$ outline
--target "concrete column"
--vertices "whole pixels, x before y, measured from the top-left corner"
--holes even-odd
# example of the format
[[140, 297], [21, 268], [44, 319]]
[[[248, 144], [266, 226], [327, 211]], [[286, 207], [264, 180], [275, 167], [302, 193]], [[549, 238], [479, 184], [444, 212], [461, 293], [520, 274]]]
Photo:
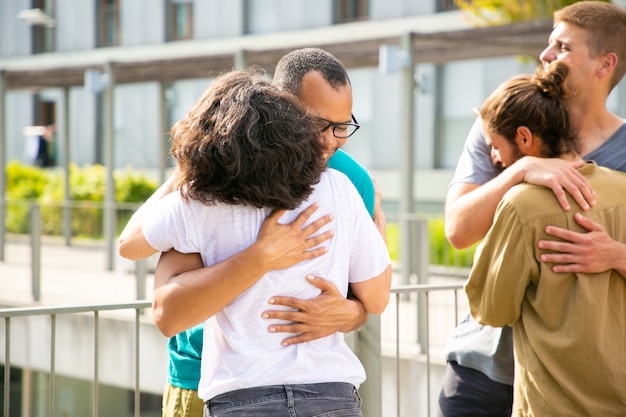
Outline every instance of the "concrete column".
[[61, 141], [62, 156], [61, 157], [61, 165], [63, 172], [63, 199], [64, 203], [63, 210], [63, 226], [65, 243], [68, 247], [71, 243], [71, 209], [69, 205], [71, 200], [70, 189], [70, 172], [69, 168], [70, 162], [70, 122], [69, 87], [63, 87], [63, 99], [62, 103], [63, 109], [62, 113], [63, 117], [62, 129], [61, 134], [57, 134], [58, 139]]
[[6, 208], [5, 204], [6, 184], [6, 159], [5, 116], [5, 102], [6, 98], [5, 77], [5, 72], [0, 69], [0, 261], [5, 261], [5, 241], [6, 235], [5, 224]]
[[409, 284], [409, 278], [412, 271], [413, 240], [411, 234], [411, 221], [410, 216], [414, 210], [414, 139], [413, 141], [415, 100], [414, 93], [415, 89], [414, 70], [413, 33], [407, 33], [402, 37], [400, 48], [406, 55], [406, 64], [402, 68], [401, 77], [402, 81], [401, 90], [401, 135], [402, 145], [400, 209], [401, 216], [400, 223], [400, 246], [401, 280], [403, 285]]
[[115, 254], [116, 244], [115, 239], [116, 223], [114, 170], [115, 170], [114, 153], [114, 143], [115, 139], [114, 130], [114, 96], [115, 78], [114, 69], [112, 63], [107, 63], [104, 69], [104, 73], [108, 78], [109, 81], [107, 86], [103, 91], [103, 111], [104, 143], [104, 164], [106, 172], [106, 182], [104, 206], [104, 232], [105, 244], [107, 248], [106, 269], [110, 271], [114, 269]]

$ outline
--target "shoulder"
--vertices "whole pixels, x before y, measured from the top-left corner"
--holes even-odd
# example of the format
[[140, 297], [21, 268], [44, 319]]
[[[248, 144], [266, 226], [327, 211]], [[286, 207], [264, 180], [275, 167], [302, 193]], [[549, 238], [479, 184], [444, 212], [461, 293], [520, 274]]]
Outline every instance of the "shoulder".
[[369, 175], [365, 167], [358, 162], [351, 155], [340, 149], [335, 152], [335, 153], [328, 161], [328, 167], [335, 169], [343, 173], [349, 177], [356, 176], [367, 176], [369, 179]]
[[561, 210], [561, 207], [551, 189], [538, 185], [526, 183], [521, 183], [512, 187], [503, 195], [497, 211], [504, 212], [514, 212], [518, 213], [520, 217], [526, 217], [541, 211], [545, 214], [547, 210], [552, 207], [557, 210]]
[[334, 186], [353, 188], [355, 187], [348, 176], [341, 171], [330, 167], [323, 172], [320, 178], [320, 184], [328, 184]]
[[336, 170], [345, 175], [354, 186], [358, 192], [366, 207], [371, 216], [373, 217], [375, 200], [375, 191], [373, 181], [369, 173], [364, 166], [355, 160], [352, 156], [340, 149], [328, 160], [328, 167]]

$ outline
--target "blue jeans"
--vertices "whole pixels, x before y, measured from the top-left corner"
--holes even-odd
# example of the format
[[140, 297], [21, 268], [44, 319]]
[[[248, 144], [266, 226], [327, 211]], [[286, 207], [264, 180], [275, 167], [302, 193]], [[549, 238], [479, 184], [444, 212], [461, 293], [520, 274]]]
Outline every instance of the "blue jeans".
[[361, 408], [361, 399], [356, 388], [350, 384], [344, 383], [319, 383], [317, 384], [277, 385], [237, 390], [219, 395], [206, 402], [205, 417], [297, 417], [362, 417]]
[[490, 379], [483, 373], [473, 369], [461, 366], [451, 360], [447, 364], [439, 399], [437, 417], [510, 417], [512, 412], [513, 392], [513, 386], [499, 383]]

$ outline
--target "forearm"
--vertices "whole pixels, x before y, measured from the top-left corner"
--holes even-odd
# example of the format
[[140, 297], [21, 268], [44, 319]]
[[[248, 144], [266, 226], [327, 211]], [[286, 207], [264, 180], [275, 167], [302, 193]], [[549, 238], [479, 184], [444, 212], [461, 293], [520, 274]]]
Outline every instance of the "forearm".
[[252, 285], [266, 273], [271, 270], [271, 265], [267, 261], [264, 251], [255, 244], [247, 249], [217, 264], [204, 267], [187, 263], [180, 257], [189, 255], [177, 254], [175, 260], [168, 260], [165, 253], [155, 273], [155, 287], [153, 295], [153, 318], [160, 331], [167, 336], [172, 336], [202, 322], [215, 314]]
[[339, 328], [338, 331], [345, 333], [358, 329], [365, 324], [368, 318], [368, 314], [365, 308], [362, 303], [358, 300], [351, 290], [349, 290], [348, 297], [346, 303], [347, 308], [346, 309], [347, 314], [346, 316], [346, 320], [343, 327]]
[[499, 175], [483, 185], [464, 183], [453, 184], [450, 188], [446, 199], [445, 216], [445, 234], [452, 245], [456, 248], [460, 249], [468, 247], [482, 239], [492, 225], [496, 209], [504, 194], [512, 187], [522, 181], [523, 175], [514, 164]]
[[391, 278], [391, 265], [388, 265], [386, 269], [378, 276], [361, 282], [351, 284], [352, 290], [355, 296], [358, 297], [364, 308], [368, 313], [377, 314], [381, 314], [386, 307], [389, 301]]
[[147, 213], [161, 198], [170, 193], [173, 189], [174, 176], [171, 176], [147, 199], [131, 217], [121, 233], [118, 242], [118, 249], [121, 256], [133, 260], [141, 259], [151, 255], [157, 251], [150, 248], [146, 241], [141, 228], [141, 223]]

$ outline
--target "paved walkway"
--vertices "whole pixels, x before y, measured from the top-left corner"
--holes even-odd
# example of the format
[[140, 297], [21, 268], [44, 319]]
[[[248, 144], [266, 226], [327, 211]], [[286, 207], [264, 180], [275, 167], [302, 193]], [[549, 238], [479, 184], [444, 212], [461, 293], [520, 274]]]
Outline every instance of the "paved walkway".
[[[24, 306], [36, 304], [45, 305], [72, 305], [118, 303], [137, 301], [137, 285], [134, 262], [123, 259], [116, 255], [114, 271], [106, 271], [106, 252], [101, 248], [78, 246], [66, 246], [60, 243], [44, 243], [41, 247], [40, 297], [38, 302], [34, 300], [32, 257], [30, 242], [9, 240], [5, 244], [4, 261], [0, 261], [0, 305], [9, 306]], [[150, 299], [152, 290], [153, 276], [149, 270], [145, 285], [145, 299]], [[154, 262], [155, 258], [149, 261], [149, 266]]]

